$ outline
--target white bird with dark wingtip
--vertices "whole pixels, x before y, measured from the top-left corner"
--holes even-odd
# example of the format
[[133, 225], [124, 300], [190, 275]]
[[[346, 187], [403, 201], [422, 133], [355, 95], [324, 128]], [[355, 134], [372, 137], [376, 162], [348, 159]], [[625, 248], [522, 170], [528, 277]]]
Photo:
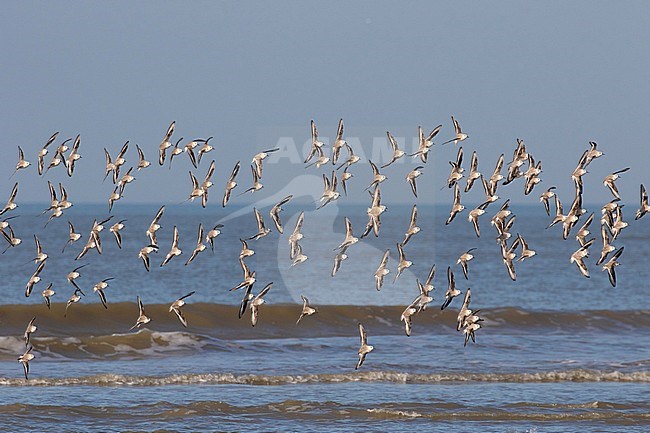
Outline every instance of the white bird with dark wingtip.
[[546, 227], [547, 229], [559, 223], [564, 223], [565, 219], [566, 221], [567, 215], [563, 215], [563, 208], [562, 204], [557, 195], [555, 193], [554, 197], [556, 212], [554, 218], [550, 224]]
[[556, 192], [552, 191], [556, 189], [555, 185], [550, 187], [539, 197], [539, 201], [543, 203], [545, 208], [545, 210], [548, 216], [550, 216], [550, 204], [549, 202], [550, 198], [554, 197]]
[[136, 322], [129, 330], [130, 331], [136, 328], [140, 328], [141, 326], [150, 322], [151, 318], [146, 315], [145, 312], [144, 306], [139, 296], [137, 296], [137, 301], [139, 310], [139, 314], [138, 318]]
[[414, 195], [417, 199], [417, 188], [416, 179], [420, 176], [422, 175], [421, 168], [422, 170], [423, 166], [419, 166], [407, 174], [406, 179], [406, 180], [409, 184]]
[[184, 327], [187, 327], [188, 323], [182, 312], [181, 308], [186, 304], [185, 299], [193, 295], [196, 291], [191, 291], [191, 292], [179, 298], [172, 303], [169, 308], [169, 313], [174, 312]]
[[498, 234], [497, 239], [496, 237], [497, 242], [503, 242], [508, 240], [512, 236], [511, 231], [513, 225], [516, 219], [516, 215], [512, 215], [509, 219], [505, 220], [498, 218], [494, 221], [494, 225], [496, 230]]
[[42, 291], [42, 295], [46, 304], [48, 309], [50, 309], [50, 305], [51, 303], [50, 298], [56, 294], [56, 293], [52, 288], [53, 283], [49, 283], [47, 287]]
[[289, 237], [288, 241], [290, 245], [290, 259], [292, 259], [296, 256], [298, 248], [298, 242], [304, 237], [301, 231], [304, 220], [304, 212], [305, 211], [301, 212], [296, 221], [295, 227], [292, 233]]
[[194, 150], [199, 144], [200, 140], [195, 139], [190, 141], [183, 146], [183, 152], [187, 153], [189, 159], [194, 168], [197, 169], [198, 167], [196, 156], [194, 152]]
[[247, 239], [252, 240], [257, 240], [268, 235], [272, 229], [266, 228], [261, 214], [257, 208], [253, 208], [258, 230], [258, 232], [252, 236]]
[[592, 239], [587, 242], [571, 255], [570, 259], [570, 263], [575, 263], [583, 276], [590, 278], [589, 272], [584, 262], [584, 258], [588, 257], [589, 253], [588, 248], [593, 244], [594, 239]]
[[[75, 280], [81, 276], [80, 272], [78, 271], [87, 266], [88, 266], [88, 262], [75, 268], [70, 272], [68, 273], [66, 277], [67, 281], [71, 284], [77, 289], [81, 291], [81, 290], [75, 281]], [[83, 292], [80, 293], [85, 296]]]
[[412, 319], [415, 314], [417, 314], [418, 310], [414, 303], [412, 303], [404, 309], [400, 317], [400, 321], [404, 322], [405, 330], [405, 334], [410, 337], [412, 330]]
[[529, 195], [537, 184], [541, 182], [539, 175], [542, 171], [542, 165], [541, 161], [538, 161], [537, 165], [535, 165], [533, 156], [529, 154], [528, 161], [529, 159], [529, 166], [527, 170], [524, 174], [525, 182], [524, 194]]
[[39, 282], [41, 281], [41, 277], [39, 276], [45, 266], [46, 262], [44, 261], [38, 264], [37, 268], [28, 281], [26, 285], [25, 293], [25, 297], [29, 297], [32, 291], [34, 286]]
[[624, 250], [624, 247], [621, 248], [615, 252], [613, 256], [609, 260], [609, 261], [602, 266], [602, 271], [607, 270], [610, 283], [613, 287], [616, 287], [616, 283], [617, 281], [616, 277], [615, 268], [621, 264], [617, 261], [620, 257]]
[[353, 235], [352, 225], [348, 217], [345, 217], [345, 221], [346, 233], [344, 241], [334, 250], [338, 250], [346, 248], [358, 242], [358, 238]]
[[411, 261], [407, 260], [402, 246], [398, 243], [396, 243], [399, 255], [399, 259], [397, 271], [393, 283], [397, 282], [396, 281], [404, 270], [412, 266], [413, 263]]
[[159, 209], [154, 218], [150, 224], [145, 234], [149, 237], [151, 245], [158, 246], [156, 236], [156, 232], [161, 228], [160, 221], [163, 215], [165, 208], [163, 204]]
[[16, 182], [13, 187], [9, 199], [7, 203], [0, 212], [0, 216], [7, 212], [15, 209], [19, 206], [15, 203], [15, 199], [18, 191], [18, 182]]
[[14, 176], [19, 170], [24, 169], [30, 166], [31, 164], [29, 161], [25, 160], [24, 153], [21, 147], [22, 146], [18, 146], [19, 158], [19, 160], [12, 175], [11, 174], [10, 178]]
[[166, 133], [164, 138], [159, 146], [159, 165], [163, 167], [166, 157], [166, 150], [172, 146], [172, 143], [169, 141], [174, 131], [175, 127], [175, 121], [172, 121], [169, 126]]
[[359, 360], [355, 368], [355, 370], [359, 368], [363, 363], [368, 353], [369, 353], [375, 348], [371, 345], [367, 345], [367, 333], [363, 325], [359, 322], [358, 326], [360, 337], [361, 345], [358, 351]]
[[344, 119], [340, 118], [338, 125], [336, 137], [332, 146], [332, 162], [335, 166], [338, 160], [341, 148], [346, 144], [347, 144], [343, 137], [344, 131], [344, 125], [343, 120]]
[[302, 248], [299, 244], [295, 253], [294, 259], [293, 257], [292, 262], [291, 267], [295, 266], [306, 261], [309, 257], [302, 252]]
[[127, 171], [119, 180], [117, 184], [119, 188], [120, 194], [121, 195], [122, 195], [127, 184], [128, 184], [132, 183], [135, 179], [135, 177], [131, 174], [133, 170], [133, 167], [130, 167]]
[[571, 176], [577, 189], [582, 191], [583, 187], [583, 182], [582, 177], [588, 173], [585, 163], [588, 152], [589, 151], [585, 150]]
[[322, 175], [324, 184], [324, 189], [322, 195], [320, 199], [321, 204], [316, 208], [319, 209], [325, 206], [331, 202], [336, 200], [340, 197], [340, 193], [336, 191], [338, 179], [337, 181], [336, 171], [332, 171], [331, 181], [325, 174]]
[[10, 227], [9, 220], [13, 219], [18, 217], [18, 215], [16, 215], [0, 220], [0, 231], [1, 231]]
[[468, 193], [471, 189], [474, 183], [477, 179], [482, 178], [482, 174], [478, 170], [478, 160], [476, 151], [472, 151], [470, 172], [467, 179], [467, 183], [464, 192]]
[[599, 157], [604, 155], [605, 154], [601, 151], [597, 149], [597, 143], [590, 140], [589, 145], [590, 143], [590, 148], [587, 152], [587, 154], [585, 158], [585, 164], [584, 162], [585, 167], [594, 159], [599, 158]]
[[334, 263], [333, 268], [331, 272], [331, 276], [334, 277], [340, 268], [342, 262], [348, 258], [348, 257], [347, 253], [346, 255], [347, 247], [348, 246], [344, 247], [339, 251], [337, 253], [334, 258]]
[[596, 265], [601, 265], [607, 257], [612, 251], [616, 250], [616, 247], [610, 244], [610, 240], [608, 232], [607, 225], [602, 223], [601, 228], [601, 237], [603, 244], [603, 246], [601, 250], [601, 254], [599, 259], [596, 263]]
[[311, 146], [310, 151], [307, 157], [304, 162], [305, 164], [309, 162], [324, 145], [324, 143], [318, 140], [318, 132], [314, 120], [311, 120]]
[[242, 244], [242, 249], [240, 253], [239, 258], [241, 260], [247, 257], [249, 257], [255, 254], [254, 250], [250, 249], [245, 239], [239, 239]]
[[262, 178], [263, 168], [263, 160], [267, 158], [269, 154], [280, 150], [280, 148], [275, 148], [266, 150], [259, 153], [254, 156], [251, 162], [253, 165], [258, 179]]
[[78, 152], [79, 147], [80, 143], [80, 135], [77, 135], [75, 139], [73, 144], [72, 149], [66, 160], [65, 164], [67, 167], [67, 173], [69, 177], [72, 177], [74, 170], [76, 161], [78, 161], [82, 156]]
[[640, 205], [639, 209], [635, 212], [635, 220], [642, 218], [646, 213], [650, 212], [650, 206], [647, 191], [642, 183], [640, 186]]
[[594, 213], [592, 212], [591, 214], [585, 222], [580, 228], [577, 233], [575, 238], [579, 242], [581, 246], [585, 244], [586, 243], [586, 239], [590, 232], [588, 228], [592, 222], [594, 217]]
[[372, 193], [372, 201], [371, 206], [367, 208], [366, 212], [368, 216], [368, 222], [365, 229], [360, 238], [362, 239], [366, 237], [370, 232], [372, 230], [375, 236], [378, 237], [381, 224], [380, 217], [382, 213], [386, 211], [387, 207], [381, 204], [381, 189], [377, 185]]
[[516, 179], [522, 176], [523, 174], [519, 168], [528, 160], [528, 154], [524, 143], [522, 139], [517, 138], [517, 146], [513, 154], [513, 159], [509, 164], [508, 171], [506, 179], [502, 185], [507, 185]]
[[43, 262], [48, 258], [48, 254], [44, 253], [39, 239], [35, 233], [34, 235], [34, 239], [36, 247], [36, 257], [33, 259], [35, 264], [37, 264]]
[[239, 194], [240, 196], [249, 192], [253, 193], [258, 191], [262, 189], [264, 187], [260, 180], [259, 176], [258, 176], [257, 172], [253, 166], [251, 166], [251, 170], [253, 179], [253, 186], [247, 189]]
[[504, 178], [501, 172], [504, 162], [504, 154], [502, 153], [499, 157], [496, 164], [493, 172], [489, 179], [489, 183], [493, 191], [495, 191], [499, 181]]
[[25, 378], [27, 380], [29, 380], [29, 362], [34, 359], [35, 356], [30, 352], [34, 349], [30, 346], [23, 355], [19, 356], [18, 358], [18, 362], [21, 362], [23, 366]]
[[390, 249], [387, 249], [383, 254], [381, 262], [374, 275], [375, 281], [376, 291], [380, 291], [383, 284], [384, 278], [390, 271], [387, 267], [388, 261], [389, 259]]
[[0, 230], [0, 232], [9, 244], [2, 253], [3, 254], [10, 248], [15, 247], [21, 244], [22, 240], [16, 236], [11, 226], [7, 226], [9, 233], [6, 233], [4, 229]]
[[467, 263], [475, 257], [470, 253], [475, 250], [476, 250], [476, 248], [472, 248], [468, 250], [465, 253], [461, 254], [457, 260], [456, 264], [460, 264], [461, 267], [466, 280], [468, 279], [468, 267]]
[[35, 315], [30, 321], [24, 333], [24, 339], [26, 348], [28, 346], [29, 346], [30, 341], [30, 337], [32, 333], [36, 332], [38, 328], [35, 324], [36, 319]]
[[235, 180], [240, 168], [240, 161], [238, 161], [233, 169], [233, 170], [226, 185], [226, 187], [222, 201], [222, 208], [226, 206], [230, 198], [232, 190], [237, 186], [236, 180]]
[[523, 237], [519, 234], [518, 233], [517, 238], [521, 244], [522, 250], [520, 256], [520, 258], [516, 261], [520, 262], [532, 257], [536, 255], [536, 251], [529, 248], [528, 244]]
[[293, 195], [289, 195], [273, 206], [269, 213], [271, 217], [278, 232], [281, 234], [283, 233], [283, 228], [282, 223], [280, 217], [280, 213], [283, 209], [282, 206], [289, 202], [293, 197]]
[[461, 330], [465, 324], [465, 319], [473, 314], [472, 310], [468, 308], [470, 303], [471, 297], [471, 290], [469, 287], [465, 293], [465, 294], [462, 306], [461, 307], [457, 316], [457, 331]]
[[346, 147], [348, 154], [348, 158], [340, 165], [335, 169], [338, 170], [343, 167], [345, 166], [345, 170], [346, 170], [352, 165], [360, 161], [361, 158], [357, 155], [354, 152], [351, 146], [346, 142], [344, 142], [344, 146]]
[[182, 254], [182, 250], [179, 247], [179, 234], [178, 230], [176, 226], [174, 226], [173, 231], [173, 238], [172, 245], [170, 250], [163, 261], [160, 266], [161, 267], [165, 266], [172, 258], [178, 256]]
[[427, 162], [428, 153], [433, 145], [433, 138], [438, 134], [442, 127], [442, 125], [438, 125], [437, 127], [432, 130], [426, 138], [425, 137], [421, 126], [418, 126], [418, 150], [414, 153], [408, 156], [419, 156], [422, 162], [425, 163]]
[[269, 291], [273, 284], [273, 281], [265, 286], [263, 290], [251, 300], [249, 305], [251, 312], [251, 323], [253, 327], [256, 326], [258, 320], [259, 310], [260, 306], [266, 303], [265, 299], [263, 298]]
[[74, 204], [68, 200], [68, 196], [67, 192], [61, 183], [60, 182], [58, 183], [61, 199], [60, 197], [59, 203], [59, 207], [62, 211], [63, 210], [70, 208]]
[[47, 172], [51, 168], [59, 166], [62, 162], [64, 167], [66, 166], [66, 161], [64, 156], [64, 152], [68, 151], [68, 146], [65, 144], [72, 140], [70, 137], [63, 142], [59, 145], [50, 163], [45, 171]]
[[112, 206], [113, 208], [114, 203], [122, 197], [119, 191], [119, 187], [117, 186], [116, 186], [111, 194], [108, 199], [109, 207], [109, 214], [112, 210]]
[[124, 157], [128, 149], [129, 143], [129, 141], [127, 140], [116, 157], [114, 163], [115, 167], [114, 174], [115, 175], [113, 183], [117, 183], [117, 176], [119, 172], [120, 167], [124, 165], [126, 161]]
[[347, 186], [346, 182], [353, 177], [354, 177], [353, 174], [348, 171], [348, 167], [346, 167], [341, 175], [341, 184], [343, 188], [346, 198], [347, 196]]
[[448, 178], [447, 183], [448, 188], [450, 188], [455, 185], [456, 185], [459, 180], [463, 178], [464, 168], [462, 167], [463, 155], [463, 150], [462, 146], [458, 149], [456, 161], [449, 161], [450, 166], [451, 164], [452, 169]]
[[461, 291], [456, 288], [456, 284], [455, 279], [453, 272], [450, 267], [448, 267], [447, 274], [448, 284], [448, 288], [445, 294], [445, 300], [440, 309], [443, 310], [450, 304], [453, 299], [462, 293]]
[[139, 160], [137, 168], [138, 171], [142, 169], [146, 168], [150, 166], [150, 161], [146, 160], [144, 153], [140, 147], [140, 146], [136, 144], [136, 148], [138, 153]]
[[208, 143], [214, 138], [211, 136], [204, 140], [199, 140], [203, 142], [202, 146], [199, 149], [197, 153], [198, 164], [200, 164], [201, 160], [203, 156], [204, 155], [213, 150], [214, 150], [214, 147]]
[[65, 310], [64, 313], [64, 318], [67, 317], [67, 312], [69, 307], [74, 303], [75, 303], [79, 302], [81, 298], [80, 294], [83, 295], [83, 293], [78, 287], [73, 294], [69, 299], [66, 304]]
[[113, 161], [109, 152], [106, 148], [104, 148], [106, 163], [104, 181], [108, 176], [109, 174], [113, 173], [113, 183], [117, 182], [116, 181], [117, 175], [117, 168]]
[[422, 230], [416, 225], [417, 221], [417, 217], [418, 211], [416, 205], [413, 205], [410, 220], [409, 226], [405, 234], [405, 237], [401, 244], [402, 246], [406, 245], [412, 236], [420, 232]]
[[417, 278], [416, 281], [420, 293], [414, 300], [411, 305], [416, 309], [416, 314], [423, 310], [427, 308], [428, 304], [434, 300], [434, 298], [428, 294], [427, 290], [423, 284]]
[[474, 228], [475, 233], [477, 237], [480, 237], [480, 230], [478, 222], [478, 218], [484, 214], [490, 202], [484, 202], [476, 208], [470, 211], [468, 215], [468, 221], [472, 223]]
[[184, 148], [180, 147], [180, 144], [184, 137], [180, 137], [182, 138], [178, 139], [171, 151], [169, 155], [169, 170], [171, 170], [172, 163], [175, 157], [179, 155], [184, 152]]
[[449, 218], [446, 220], [445, 225], [450, 224], [454, 219], [457, 214], [461, 212], [466, 208], [461, 204], [460, 199], [460, 190], [457, 182], [454, 187], [454, 199], [452, 207]]
[[55, 132], [55, 133], [51, 135], [51, 136], [43, 147], [39, 152], [38, 155], [38, 174], [42, 176], [44, 169], [44, 158], [46, 154], [47, 156], [48, 150], [48, 146], [52, 144], [51, 143], [55, 141], [59, 133], [60, 132]]
[[475, 337], [475, 332], [483, 326], [479, 323], [482, 319], [477, 316], [472, 315], [468, 317], [475, 318], [476, 321], [472, 323], [468, 323], [463, 330], [463, 332], [465, 335], [465, 339], [464, 346], [466, 346], [470, 338], [474, 344], [476, 342]]
[[114, 278], [110, 277], [112, 278], [107, 278], [101, 281], [93, 286], [93, 292], [97, 293], [100, 298], [101, 302], [105, 309], [107, 309], [107, 302], [106, 297], [104, 291], [109, 285], [108, 281], [110, 281], [114, 279]]
[[190, 180], [192, 183], [192, 191], [190, 192], [190, 196], [185, 201], [189, 200], [193, 202], [195, 198], [201, 197], [202, 200], [205, 194], [205, 190], [199, 185], [199, 181], [190, 170], [189, 172], [190, 176]]
[[314, 165], [315, 165], [317, 169], [326, 164], [330, 161], [330, 158], [326, 155], [325, 154], [322, 148], [317, 148], [315, 152], [319, 155], [315, 162], [306, 165], [305, 168], [308, 168]]
[[186, 266], [194, 260], [198, 254], [205, 250], [207, 248], [205, 244], [203, 242], [203, 236], [204, 232], [202, 224], [200, 223], [198, 228], [197, 239], [197, 244], [191, 255], [187, 261], [186, 260], [185, 266]]
[[516, 273], [514, 265], [514, 261], [516, 257], [515, 249], [519, 246], [520, 241], [517, 237], [509, 248], [507, 246], [506, 240], [502, 240], [500, 243], [501, 254], [502, 256], [502, 260], [507, 269], [508, 274], [512, 281], [516, 281]]
[[122, 247], [122, 239], [120, 231], [125, 228], [124, 222], [128, 221], [124, 219], [123, 219], [114, 224], [109, 228], [109, 232], [113, 233], [114, 236], [119, 249], [123, 248]]
[[445, 142], [441, 144], [443, 145], [452, 142], [456, 145], [459, 141], [463, 141], [469, 137], [468, 135], [462, 132], [459, 122], [452, 116], [451, 115], [452, 122], [454, 126], [455, 134], [454, 138]]
[[151, 244], [140, 249], [139, 253], [138, 254], [138, 258], [142, 259], [143, 262], [146, 270], [148, 273], [150, 270], [150, 261], [149, 254], [153, 253], [154, 252], [158, 252], [159, 248], [157, 245]]
[[304, 317], [312, 315], [316, 313], [318, 313], [318, 309], [310, 305], [309, 300], [305, 296], [301, 295], [301, 296], [303, 303], [302, 311], [296, 323], [296, 325], [298, 325]]
[[387, 167], [391, 165], [396, 161], [401, 158], [405, 155], [405, 151], [399, 148], [397, 141], [390, 132], [387, 131], [387, 137], [393, 151], [392, 159], [387, 163], [381, 166], [382, 169]]
[[40, 214], [42, 215], [49, 211], [55, 211], [60, 207], [60, 203], [58, 199], [57, 200], [57, 195], [56, 190], [53, 184], [48, 180], [49, 181], [47, 181], [51, 199], [50, 204], [51, 205]]
[[219, 230], [225, 226], [222, 224], [217, 224], [212, 228], [214, 229], [209, 230], [206, 236], [206, 242], [210, 244], [211, 251], [214, 253], [214, 239], [220, 235], [221, 234], [221, 230]]
[[239, 284], [229, 290], [234, 291], [244, 287], [248, 289], [252, 287], [256, 281], [256, 272], [254, 271], [251, 272], [249, 268], [244, 261], [242, 257], [239, 260], [241, 266], [244, 273], [243, 280]]
[[616, 171], [608, 175], [604, 178], [603, 185], [607, 187], [611, 191], [615, 198], [619, 199], [621, 198], [619, 194], [618, 190], [615, 184], [615, 181], [620, 178], [619, 174], [626, 172], [631, 168], [629, 167]]
[[[628, 227], [628, 223], [623, 220], [622, 209], [623, 205], [619, 205], [612, 225], [608, 227], [611, 229], [612, 236], [612, 240], [616, 240], [619, 235], [624, 228]], [[607, 221], [606, 224], [610, 224]]]
[[414, 302], [419, 312], [426, 309], [429, 303], [435, 299], [429, 295], [435, 288], [432, 283], [435, 275], [436, 269], [435, 263], [430, 270], [427, 279], [423, 285], [417, 278], [416, 281], [420, 294], [416, 298]]
[[372, 161], [368, 161], [371, 166], [373, 173], [373, 179], [371, 183], [365, 190], [368, 190], [374, 186], [376, 186], [387, 179], [387, 177], [379, 172], [379, 170], [376, 165]]
[[82, 250], [77, 256], [74, 260], [78, 260], [81, 258], [91, 249], [96, 249], [99, 254], [102, 254], [102, 246], [101, 242], [100, 233], [104, 228], [104, 224], [111, 220], [114, 216], [110, 216], [98, 223], [96, 219], [93, 221], [93, 225], [86, 244]]

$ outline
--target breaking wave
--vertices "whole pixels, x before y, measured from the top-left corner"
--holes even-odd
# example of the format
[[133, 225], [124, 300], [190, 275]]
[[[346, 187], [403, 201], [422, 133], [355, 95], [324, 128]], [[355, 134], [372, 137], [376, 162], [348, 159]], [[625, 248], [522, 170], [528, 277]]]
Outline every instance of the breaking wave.
[[149, 386], [206, 384], [211, 385], [228, 384], [249, 385], [285, 385], [327, 383], [378, 382], [412, 384], [428, 384], [458, 382], [526, 383], [593, 382], [629, 382], [646, 383], [650, 382], [650, 371], [627, 372], [579, 369], [572, 370], [529, 373], [477, 373], [473, 372], [459, 373], [437, 373], [419, 374], [389, 371], [372, 371], [348, 373], [289, 375], [234, 374], [230, 373], [182, 374], [162, 376], [145, 376], [110, 374], [102, 374], [78, 377], [46, 378], [33, 378], [28, 381], [20, 378], [0, 378], [0, 386]]

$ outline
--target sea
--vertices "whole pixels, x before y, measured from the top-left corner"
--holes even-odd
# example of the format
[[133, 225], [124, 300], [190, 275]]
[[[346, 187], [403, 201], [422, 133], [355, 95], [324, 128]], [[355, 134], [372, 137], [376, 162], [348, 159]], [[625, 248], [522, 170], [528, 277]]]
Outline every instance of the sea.
[[[396, 281], [397, 249], [409, 224], [411, 205], [390, 205], [382, 216], [379, 236], [370, 235], [351, 246], [335, 277], [331, 275], [336, 248], [345, 238], [345, 217], [350, 218], [355, 236], [360, 236], [368, 220], [365, 206], [332, 203], [317, 211], [313, 198], [297, 197], [282, 207], [283, 235], [273, 225], [268, 212], [279, 194], [249, 206], [209, 204], [205, 210], [197, 203], [167, 204], [158, 230], [159, 253], [151, 253], [151, 270], [147, 272], [137, 252], [149, 243], [145, 232], [160, 205], [116, 204], [101, 234], [102, 254], [93, 249], [76, 261], [94, 221], [108, 218], [107, 205], [76, 204], [47, 226], [42, 204], [24, 204], [11, 213], [21, 215], [9, 222], [22, 243], [0, 255], [0, 431], [169, 432], [273, 431], [280, 432], [420, 431], [453, 432], [642, 432], [650, 430], [650, 270], [650, 216], [634, 222], [632, 202], [624, 210], [629, 225], [612, 244], [624, 248], [614, 288], [596, 261], [600, 254], [600, 203], [584, 207], [595, 214], [589, 237], [597, 238], [586, 261], [591, 278], [585, 278], [568, 258], [579, 246], [574, 234], [563, 241], [561, 225], [546, 229], [551, 220], [541, 204], [510, 205], [515, 218], [512, 240], [519, 232], [537, 255], [516, 264], [517, 281], [509, 279], [490, 219], [504, 201], [492, 204], [480, 219], [481, 235], [478, 239], [467, 219], [468, 208], [445, 226], [450, 206], [417, 205], [420, 230], [403, 249], [412, 264]], [[251, 326], [250, 311], [238, 318], [243, 290], [229, 291], [244, 278], [239, 262], [240, 240], [258, 232], [252, 206], [259, 209], [272, 233], [247, 244], [256, 254], [244, 260], [257, 277], [252, 294], [273, 283], [260, 308], [257, 326]], [[463, 294], [442, 311], [449, 266], [462, 293], [471, 288], [471, 308], [480, 312], [482, 326], [465, 347], [463, 333], [455, 329]], [[412, 336], [406, 336], [400, 313], [419, 294], [416, 280], [424, 281], [435, 263], [433, 302], [413, 318]], [[300, 212], [305, 212], [301, 247], [308, 260], [291, 267], [288, 240]], [[25, 298], [25, 285], [36, 268], [33, 234], [37, 234], [49, 258], [31, 295]], [[189, 265], [184, 264], [196, 245], [199, 223], [207, 231], [222, 223], [221, 235]], [[31, 335], [32, 359], [27, 381], [17, 357], [26, 351], [23, 333], [33, 316], [38, 329]], [[85, 294], [63, 314], [74, 287], [65, 279], [68, 272], [83, 264], [77, 283]], [[375, 288], [374, 273], [386, 249], [390, 249], [389, 272], [380, 291]], [[374, 348], [357, 371], [360, 322]], [[161, 268], [160, 264], [171, 247], [173, 228], [177, 226], [182, 254]], [[189, 325], [185, 329], [168, 305], [193, 290], [182, 309]], [[319, 311], [295, 325], [302, 309], [301, 294]], [[138, 317], [137, 296], [141, 299], [151, 322], [131, 330]], [[457, 262], [458, 256], [473, 247], [467, 280]], [[108, 277], [106, 310], [92, 286]], [[108, 227], [125, 219], [120, 250]], [[62, 250], [68, 237], [68, 220], [83, 237]], [[55, 294], [49, 309], [40, 293], [51, 282]]]

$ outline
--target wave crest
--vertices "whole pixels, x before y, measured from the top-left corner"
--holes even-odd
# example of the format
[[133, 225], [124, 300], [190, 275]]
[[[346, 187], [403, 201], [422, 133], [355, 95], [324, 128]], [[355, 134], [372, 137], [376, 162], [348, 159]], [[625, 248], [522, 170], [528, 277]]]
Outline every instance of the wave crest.
[[423, 384], [455, 382], [537, 383], [552, 382], [627, 382], [650, 383], [650, 371], [630, 372], [576, 369], [561, 371], [552, 371], [533, 373], [443, 373], [418, 374], [389, 371], [373, 371], [330, 374], [280, 375], [235, 374], [229, 373], [179, 374], [164, 376], [139, 376], [112, 374], [105, 374], [77, 377], [51, 378], [33, 378], [28, 381], [14, 378], [0, 378], [0, 386], [156, 386], [206, 384], [273, 385], [362, 382], [377, 382]]

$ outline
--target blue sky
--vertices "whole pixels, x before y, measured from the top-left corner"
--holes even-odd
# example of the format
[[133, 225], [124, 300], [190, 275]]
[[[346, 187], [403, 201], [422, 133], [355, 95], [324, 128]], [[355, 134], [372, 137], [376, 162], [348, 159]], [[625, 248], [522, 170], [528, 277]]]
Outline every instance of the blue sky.
[[[458, 118], [470, 138], [463, 143], [467, 165], [472, 150], [478, 150], [481, 171], [490, 173], [500, 152], [509, 160], [518, 137], [524, 139], [535, 158], [543, 161], [542, 181], [529, 199], [522, 196], [523, 185], [502, 190], [515, 201], [534, 202], [544, 188], [555, 184], [568, 202], [573, 192], [570, 175], [589, 140], [597, 141], [606, 155], [593, 163], [585, 180], [585, 202], [603, 203], [611, 198], [601, 180], [607, 173], [628, 166], [633, 168], [618, 182], [624, 201], [637, 203], [639, 182], [650, 184], [647, 173], [650, 100], [650, 5], [646, 2], [419, 2], [397, 5], [393, 2], [229, 2], [11, 2], [4, 4], [0, 25], [2, 49], [0, 104], [1, 145], [5, 155], [0, 164], [0, 195], [8, 197], [14, 179], [8, 179], [17, 160], [17, 145], [21, 145], [34, 165], [38, 150], [55, 130], [63, 137], [82, 135], [82, 159], [72, 180], [58, 169], [39, 179], [34, 166], [19, 174], [19, 201], [49, 200], [46, 179], [64, 182], [73, 201], [105, 202], [112, 189], [109, 183], [102, 184], [105, 146], [115, 154], [126, 140], [139, 144], [152, 162], [170, 120], [177, 120], [176, 138], [214, 137], [215, 150], [205, 158], [217, 160], [213, 197], [218, 198], [235, 161], [242, 160], [241, 191], [250, 185], [248, 162], [256, 152], [273, 147], [281, 140], [292, 140], [300, 147], [309, 137], [309, 120], [315, 119], [322, 136], [333, 137], [339, 117], [345, 118], [346, 135], [369, 155], [387, 131], [411, 141], [420, 125], [429, 130], [442, 122], [440, 142], [452, 136], [451, 114]], [[189, 163], [183, 154], [171, 171], [157, 166], [139, 174], [125, 194], [125, 202], [179, 202], [190, 193]], [[454, 146], [436, 147], [420, 181], [420, 202], [450, 203], [450, 193], [441, 190], [456, 152]], [[305, 168], [284, 159], [265, 167], [261, 197], [271, 194], [300, 174], [329, 172]], [[395, 202], [413, 202], [403, 176], [417, 164], [410, 161], [385, 170], [390, 180], [384, 185], [384, 196]], [[349, 203], [369, 200], [363, 189], [371, 181], [368, 164], [356, 166]], [[127, 167], [137, 160], [133, 145], [127, 156]], [[205, 161], [196, 173], [201, 177], [208, 167]], [[473, 190], [472, 202], [481, 201], [480, 192]]]

